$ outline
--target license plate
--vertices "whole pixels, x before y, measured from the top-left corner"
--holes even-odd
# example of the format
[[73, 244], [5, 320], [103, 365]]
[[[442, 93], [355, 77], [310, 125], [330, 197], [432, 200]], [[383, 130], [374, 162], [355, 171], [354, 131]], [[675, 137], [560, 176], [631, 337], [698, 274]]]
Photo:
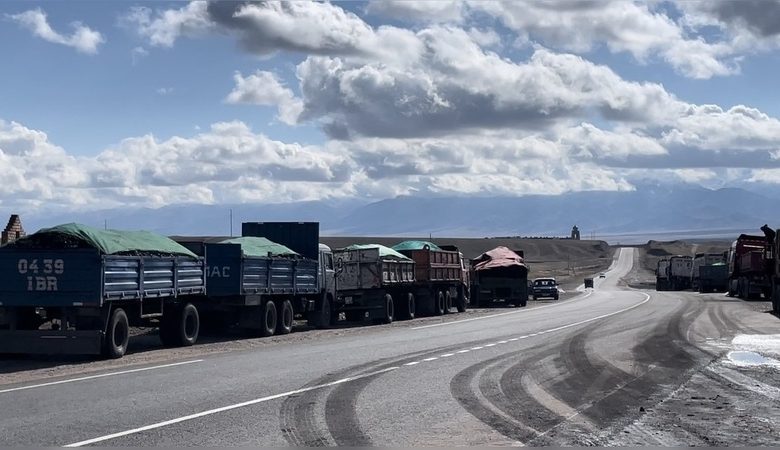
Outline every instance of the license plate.
[[348, 296], [344, 298], [345, 304], [352, 304], [353, 302], [353, 298], [350, 296]]

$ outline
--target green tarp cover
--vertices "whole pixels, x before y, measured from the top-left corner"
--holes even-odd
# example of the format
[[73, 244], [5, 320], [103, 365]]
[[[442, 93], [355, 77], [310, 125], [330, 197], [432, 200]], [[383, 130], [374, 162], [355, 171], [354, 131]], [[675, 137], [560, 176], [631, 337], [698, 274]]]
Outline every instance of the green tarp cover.
[[46, 245], [69, 244], [74, 240], [94, 248], [107, 255], [146, 253], [179, 255], [197, 258], [195, 254], [176, 242], [166, 237], [147, 231], [104, 230], [77, 223], [70, 223], [48, 228], [44, 228], [33, 234], [14, 242], [12, 247], [42, 247]]
[[425, 245], [428, 245], [431, 250], [440, 250], [442, 249], [433, 243], [428, 241], [408, 240], [409, 241], [404, 241], [392, 247], [395, 251], [412, 250], [419, 250], [423, 249]]
[[378, 249], [381, 258], [393, 258], [401, 260], [407, 260], [411, 261], [411, 259], [405, 256], [391, 248], [378, 244], [356, 244], [345, 247], [345, 250], [357, 250]]
[[300, 256], [299, 254], [284, 245], [278, 244], [262, 237], [240, 237], [236, 238], [231, 238], [219, 242], [223, 243], [240, 244], [242, 252], [244, 256], [257, 257], [268, 257], [269, 253], [273, 256]]

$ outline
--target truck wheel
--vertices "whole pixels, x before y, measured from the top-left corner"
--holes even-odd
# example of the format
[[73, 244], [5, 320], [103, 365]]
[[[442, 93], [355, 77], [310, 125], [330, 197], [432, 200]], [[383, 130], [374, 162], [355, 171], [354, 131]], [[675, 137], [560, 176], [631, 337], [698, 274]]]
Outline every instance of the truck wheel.
[[449, 290], [445, 292], [445, 314], [449, 314], [452, 307], [452, 298], [450, 293]]
[[465, 293], [461, 292], [458, 296], [456, 300], [456, 304], [457, 310], [460, 314], [461, 313], [465, 312], [467, 308], [466, 301]]
[[416, 301], [414, 296], [411, 292], [407, 294], [407, 299], [405, 311], [405, 318], [409, 320], [414, 319], [416, 315]]
[[435, 315], [444, 315], [445, 311], [446, 302], [442, 291], [438, 291], [434, 300], [434, 311]]
[[277, 321], [278, 319], [276, 306], [273, 301], [267, 301], [264, 306], [263, 311], [262, 322], [260, 331], [262, 337], [266, 337], [274, 335], [277, 327]]
[[393, 322], [394, 316], [394, 304], [392, 296], [389, 294], [385, 294], [385, 305], [384, 316], [382, 319], [382, 323], [389, 324]]
[[103, 353], [105, 357], [113, 359], [121, 358], [126, 352], [129, 339], [129, 324], [128, 317], [122, 308], [117, 308], [112, 311], [109, 321], [106, 334], [103, 343]]
[[292, 331], [293, 327], [294, 314], [293, 309], [292, 302], [288, 299], [281, 302], [281, 311], [279, 315], [278, 320], [276, 332], [278, 334], [288, 334]]

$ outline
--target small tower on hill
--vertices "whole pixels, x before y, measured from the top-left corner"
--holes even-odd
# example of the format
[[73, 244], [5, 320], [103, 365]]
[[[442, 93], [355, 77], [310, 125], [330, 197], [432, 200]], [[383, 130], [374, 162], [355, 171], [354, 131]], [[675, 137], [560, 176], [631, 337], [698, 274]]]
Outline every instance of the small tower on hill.
[[26, 234], [22, 226], [20, 218], [18, 214], [12, 214], [9, 220], [7, 225], [3, 231], [0, 240], [0, 244], [5, 244], [16, 240], [25, 236]]
[[580, 232], [577, 226], [573, 226], [571, 233], [571, 239], [574, 240], [580, 240]]

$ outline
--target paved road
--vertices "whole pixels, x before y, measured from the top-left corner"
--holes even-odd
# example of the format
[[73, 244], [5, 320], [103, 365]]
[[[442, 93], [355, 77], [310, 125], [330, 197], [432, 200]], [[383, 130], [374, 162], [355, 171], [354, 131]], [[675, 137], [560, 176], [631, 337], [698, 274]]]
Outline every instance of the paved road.
[[77, 378], [47, 380], [45, 385], [0, 385], [0, 443], [7, 445], [141, 445], [145, 446], [238, 445], [284, 446], [289, 445], [491, 445], [606, 444], [641, 416], [643, 409], [655, 406], [720, 355], [709, 343], [748, 329], [765, 333], [773, 324], [756, 315], [749, 324], [741, 322], [743, 303], [705, 296], [637, 291], [619, 287], [619, 279], [632, 269], [633, 249], [621, 249], [614, 265], [594, 288], [564, 302], [526, 309], [496, 310], [496, 315], [413, 328], [377, 328], [375, 332], [344, 335], [317, 342], [282, 344], [151, 367], [136, 367]]

